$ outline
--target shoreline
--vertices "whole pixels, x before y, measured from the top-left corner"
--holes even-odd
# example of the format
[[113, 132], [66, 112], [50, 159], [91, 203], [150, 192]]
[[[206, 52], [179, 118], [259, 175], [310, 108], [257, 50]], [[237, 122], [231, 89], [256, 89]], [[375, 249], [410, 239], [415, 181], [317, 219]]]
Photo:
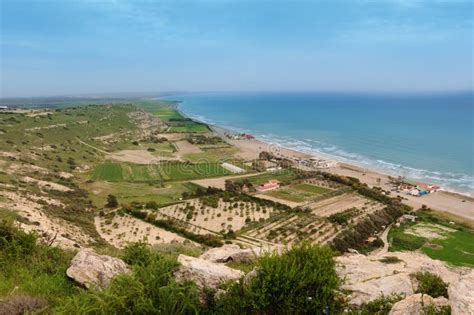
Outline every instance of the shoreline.
[[[254, 141], [259, 143], [262, 146], [273, 147], [278, 146], [282, 151], [291, 152], [293, 156], [303, 157], [307, 158], [314, 157], [336, 162], [340, 165], [343, 165], [348, 168], [354, 168], [360, 171], [371, 172], [386, 176], [397, 177], [402, 176], [394, 171], [392, 172], [386, 170], [375, 166], [349, 160], [343, 157], [320, 152], [309, 152], [295, 148], [285, 146], [277, 142], [270, 142], [255, 136]], [[180, 109], [179, 105], [183, 101], [176, 101], [176, 104], [173, 104], [178, 112], [185, 117], [197, 122], [208, 125], [211, 131], [221, 135], [225, 133], [235, 134], [236, 133], [240, 133], [240, 131], [225, 127], [212, 123], [207, 122], [194, 117], [191, 117]], [[474, 198], [474, 193], [457, 191], [453, 189], [448, 189], [436, 182], [430, 182], [430, 184], [441, 185], [440, 191], [447, 193], [459, 195], [468, 198]], [[427, 181], [422, 179], [413, 179], [413, 181]], [[251, 141], [250, 139], [245, 141]]]
[[[389, 178], [398, 177], [398, 175], [385, 172], [374, 167], [367, 167], [358, 165], [350, 162], [342, 161], [328, 154], [310, 153], [295, 149], [286, 147], [276, 143], [270, 143], [258, 138], [258, 135], [255, 139], [249, 140], [234, 140], [226, 139], [226, 141], [239, 148], [242, 152], [243, 157], [251, 159], [257, 157], [259, 152], [266, 148], [268, 151], [277, 150], [283, 156], [307, 158], [311, 157], [315, 157], [338, 162], [338, 166], [325, 169], [325, 171], [336, 174], [346, 176], [351, 176], [357, 178], [362, 182], [372, 186], [378, 186], [390, 191]], [[424, 205], [434, 210], [450, 213], [469, 220], [474, 221], [474, 196], [467, 193], [452, 191], [441, 188], [437, 192], [422, 196], [412, 196], [399, 193], [391, 196], [399, 195], [403, 197], [403, 202], [411, 206], [416, 210]], [[191, 117], [182, 111], [178, 102], [176, 108], [183, 116], [200, 123], [206, 124], [212, 132], [224, 136], [224, 133], [237, 133], [237, 131]]]

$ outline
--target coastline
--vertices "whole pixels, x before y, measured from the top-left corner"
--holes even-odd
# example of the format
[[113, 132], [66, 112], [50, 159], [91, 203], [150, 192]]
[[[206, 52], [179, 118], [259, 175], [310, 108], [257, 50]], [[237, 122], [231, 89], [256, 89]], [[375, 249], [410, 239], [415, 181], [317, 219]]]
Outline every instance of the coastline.
[[[372, 186], [379, 186], [387, 190], [391, 190], [389, 183], [389, 178], [398, 176], [372, 167], [365, 167], [341, 160], [335, 157], [324, 154], [312, 153], [305, 152], [292, 148], [285, 147], [277, 143], [270, 143], [261, 139], [257, 136], [254, 140], [235, 140], [225, 139], [230, 143], [240, 149], [241, 153], [239, 154], [242, 158], [253, 159], [258, 157], [258, 153], [264, 150], [271, 151], [277, 150], [283, 156], [304, 158], [315, 157], [338, 162], [338, 166], [326, 169], [327, 172], [345, 176], [349, 176], [357, 178], [362, 182]], [[471, 194], [441, 189], [438, 191], [428, 195], [418, 197], [406, 195], [402, 195], [404, 202], [416, 209], [426, 206], [434, 210], [450, 213], [472, 221], [474, 221], [474, 198]], [[236, 133], [237, 131], [191, 117], [184, 113], [177, 102], [176, 108], [182, 115], [195, 121], [201, 123], [208, 125], [211, 131], [222, 136], [226, 133]]]

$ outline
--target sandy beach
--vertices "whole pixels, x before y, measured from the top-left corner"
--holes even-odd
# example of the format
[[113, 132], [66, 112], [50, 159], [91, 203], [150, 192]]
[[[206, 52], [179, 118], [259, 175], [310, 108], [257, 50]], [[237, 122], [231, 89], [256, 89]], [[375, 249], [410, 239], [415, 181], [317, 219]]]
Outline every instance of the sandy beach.
[[[441, 190], [434, 193], [419, 197], [402, 194], [400, 194], [404, 199], [404, 203], [411, 206], [415, 209], [421, 208], [423, 204], [434, 210], [446, 212], [474, 222], [474, 198], [465, 195]], [[238, 156], [244, 159], [256, 159], [261, 151], [267, 151], [285, 157], [289, 157], [308, 158], [317, 155], [311, 155], [291, 149], [286, 148], [273, 144], [266, 143], [257, 139], [249, 140], [232, 140], [226, 139], [226, 141], [240, 149]], [[345, 163], [338, 163], [338, 166], [326, 169], [330, 173], [358, 178], [362, 182], [367, 184], [371, 187], [378, 186], [386, 190], [391, 190], [392, 188], [389, 184], [389, 175], [381, 173], [377, 171]], [[221, 135], [223, 129], [216, 128]], [[328, 156], [317, 156], [326, 160]], [[393, 196], [397, 195], [396, 191]]]

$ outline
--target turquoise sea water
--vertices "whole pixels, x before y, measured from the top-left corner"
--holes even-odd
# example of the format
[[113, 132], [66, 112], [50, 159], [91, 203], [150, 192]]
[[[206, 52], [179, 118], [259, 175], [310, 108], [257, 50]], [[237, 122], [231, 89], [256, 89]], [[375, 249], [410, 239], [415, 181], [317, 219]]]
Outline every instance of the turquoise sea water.
[[331, 93], [209, 93], [167, 96], [166, 99], [182, 101], [179, 108], [190, 117], [233, 130], [254, 134], [259, 139], [307, 152], [327, 154], [339, 160], [377, 169], [393, 174], [397, 174], [442, 185], [445, 189], [474, 194], [474, 114], [473, 93], [432, 94], [428, 95], [378, 95]]

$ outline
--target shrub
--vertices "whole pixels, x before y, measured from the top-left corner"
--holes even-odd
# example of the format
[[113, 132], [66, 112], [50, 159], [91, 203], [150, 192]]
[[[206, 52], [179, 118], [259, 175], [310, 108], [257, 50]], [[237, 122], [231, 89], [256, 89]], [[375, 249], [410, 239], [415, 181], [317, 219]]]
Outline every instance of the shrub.
[[144, 266], [149, 264], [153, 258], [151, 252], [147, 243], [137, 242], [139, 243], [132, 243], [128, 245], [123, 249], [122, 258], [127, 264], [132, 265]]
[[404, 261], [395, 256], [386, 256], [379, 260], [380, 261], [387, 264], [393, 264], [402, 262]]
[[447, 290], [448, 286], [439, 276], [429, 272], [417, 272], [414, 276], [418, 283], [418, 287], [416, 293], [421, 293], [429, 295], [434, 298], [440, 297], [442, 296], [448, 298], [448, 294]]
[[390, 311], [395, 303], [403, 299], [402, 295], [393, 294], [393, 295], [386, 296], [382, 295], [376, 299], [369, 302], [361, 305], [361, 306], [351, 310], [348, 314], [367, 315], [378, 314], [380, 315], [385, 314], [389, 314]]
[[118, 202], [116, 196], [109, 194], [107, 197], [107, 202], [105, 206], [106, 207], [110, 208], [114, 208], [118, 206]]
[[146, 208], [150, 209], [154, 209], [154, 210], [158, 209], [158, 205], [156, 201], [150, 201], [148, 202], [147, 202], [145, 206], [146, 206]]
[[275, 253], [262, 257], [257, 264], [257, 275], [250, 282], [238, 283], [231, 285], [227, 293], [217, 301], [217, 307], [220, 313], [229, 314], [243, 314], [247, 313], [264, 314], [316, 314], [327, 309], [336, 312], [339, 304], [336, 300], [336, 291], [339, 287], [340, 281], [335, 270], [335, 264], [333, 258], [333, 252], [327, 247], [321, 247], [305, 243], [294, 247], [280, 256]]

